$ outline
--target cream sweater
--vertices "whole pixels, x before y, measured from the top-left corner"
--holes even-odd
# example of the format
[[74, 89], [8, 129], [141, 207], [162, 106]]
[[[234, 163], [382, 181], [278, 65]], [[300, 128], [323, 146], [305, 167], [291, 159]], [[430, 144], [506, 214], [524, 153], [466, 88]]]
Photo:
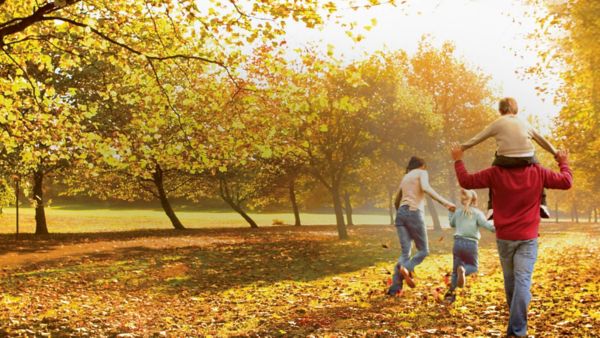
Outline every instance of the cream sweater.
[[535, 130], [530, 124], [523, 120], [512, 114], [506, 114], [497, 119], [470, 140], [461, 145], [463, 150], [468, 149], [491, 137], [495, 138], [497, 145], [497, 155], [509, 157], [532, 157], [535, 153], [535, 149], [531, 141], [532, 139], [544, 149], [554, 155], [556, 154], [556, 149]]
[[435, 200], [445, 206], [452, 204], [452, 203], [442, 197], [430, 186], [427, 171], [422, 169], [413, 169], [404, 176], [402, 180], [399, 188], [402, 194], [402, 197], [400, 202], [400, 206], [404, 205], [408, 205], [411, 210], [419, 210], [424, 211], [425, 201], [425, 193]]

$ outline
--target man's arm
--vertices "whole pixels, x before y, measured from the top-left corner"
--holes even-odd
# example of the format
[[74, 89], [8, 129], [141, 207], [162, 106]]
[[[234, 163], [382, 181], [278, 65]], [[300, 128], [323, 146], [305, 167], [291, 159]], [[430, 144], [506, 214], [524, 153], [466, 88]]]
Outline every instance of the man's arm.
[[455, 162], [455, 170], [457, 178], [461, 187], [465, 189], [473, 189], [490, 188], [491, 184], [494, 167], [493, 167], [477, 172], [473, 174], [469, 174], [462, 161], [463, 153], [461, 146], [454, 144], [451, 150], [452, 157]]
[[531, 133], [532, 139], [537, 143], [545, 150], [552, 154], [552, 155], [556, 156], [557, 151], [556, 148], [534, 129], [532, 127], [530, 131]]
[[464, 151], [482, 142], [488, 138], [493, 136], [495, 132], [494, 123], [490, 124], [486, 128], [469, 140], [461, 144], [461, 149]]
[[555, 157], [558, 163], [560, 170], [558, 173], [548, 169], [542, 167], [542, 171], [544, 180], [544, 188], [566, 190], [572, 187], [573, 178], [571, 170], [568, 164], [568, 151], [561, 150], [557, 152]]

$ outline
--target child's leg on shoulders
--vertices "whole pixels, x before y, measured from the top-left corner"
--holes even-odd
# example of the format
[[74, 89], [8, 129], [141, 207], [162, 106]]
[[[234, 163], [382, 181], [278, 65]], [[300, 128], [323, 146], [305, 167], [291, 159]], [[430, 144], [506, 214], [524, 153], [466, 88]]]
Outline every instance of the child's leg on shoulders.
[[535, 156], [527, 157], [510, 157], [496, 154], [492, 165], [507, 168], [513, 168], [522, 167], [530, 165], [540, 163]]

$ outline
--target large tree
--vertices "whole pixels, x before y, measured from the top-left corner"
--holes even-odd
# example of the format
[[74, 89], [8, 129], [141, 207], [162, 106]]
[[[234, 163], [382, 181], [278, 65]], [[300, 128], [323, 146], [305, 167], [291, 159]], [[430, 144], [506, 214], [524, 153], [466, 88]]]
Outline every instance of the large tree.
[[[537, 29], [531, 36], [538, 53], [538, 62], [528, 69], [528, 73], [536, 78], [539, 83], [538, 90], [545, 95], [551, 94], [561, 107], [560, 113], [554, 121], [557, 140], [561, 146], [570, 149], [572, 153], [571, 160], [579, 178], [569, 199], [573, 209], [577, 210], [576, 206], [587, 205], [586, 209], [594, 211], [599, 201], [585, 202], [586, 191], [597, 191], [600, 187], [600, 175], [597, 169], [600, 164], [600, 39], [600, 2], [590, 0], [560, 1], [553, 2], [530, 0], [537, 10], [531, 12], [537, 23]], [[558, 90], [554, 91], [555, 83], [559, 83]], [[558, 77], [559, 81], [554, 81], [553, 76]], [[581, 201], [574, 200], [575, 196]]]
[[[65, 91], [54, 87], [54, 82], [41, 81], [39, 76], [68, 76], [68, 72], [93, 61], [108, 63], [128, 74], [139, 72], [133, 84], [143, 88], [153, 81], [154, 96], [162, 95], [167, 107], [161, 110], [173, 114], [182, 132], [186, 128], [180, 119], [183, 113], [173, 103], [177, 96], [175, 88], [166, 83], [165, 77], [172, 74], [165, 69], [178, 69], [180, 73], [190, 73], [192, 63], [210, 66], [221, 73], [215, 76], [226, 78], [241, 91], [242, 84], [235, 74], [236, 67], [244, 60], [242, 46], [259, 42], [277, 46], [284, 42], [284, 28], [290, 19], [301, 22], [310, 27], [319, 26], [337, 10], [331, 3], [319, 4], [307, 0], [253, 1], [242, 4], [235, 1], [207, 1], [203, 4], [195, 1], [162, 0], [144, 1], [63, 0], [45, 1], [28, 0], [24, 1], [0, 1], [0, 63], [6, 76], [2, 77], [0, 103], [3, 110], [3, 155], [6, 159], [18, 150], [21, 166], [31, 169], [34, 181], [33, 196], [38, 208], [36, 218], [38, 234], [47, 232], [43, 210], [43, 183], [45, 175], [62, 168], [63, 164], [84, 159], [88, 154], [79, 141], [87, 131], [85, 120], [96, 114], [98, 107], [93, 105], [73, 105], [69, 99], [85, 88], [74, 86]], [[106, 100], [135, 100], [107, 86], [98, 95]], [[202, 163], [202, 156], [194, 156], [195, 163]]]

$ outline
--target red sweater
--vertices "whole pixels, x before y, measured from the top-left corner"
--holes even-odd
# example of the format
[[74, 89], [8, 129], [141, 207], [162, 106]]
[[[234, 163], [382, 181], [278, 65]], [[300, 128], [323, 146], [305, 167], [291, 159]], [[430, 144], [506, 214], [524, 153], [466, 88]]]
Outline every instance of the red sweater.
[[456, 174], [461, 187], [468, 189], [491, 188], [493, 195], [494, 223], [497, 238], [505, 240], [525, 240], [537, 238], [540, 220], [540, 208], [542, 188], [559, 189], [565, 190], [570, 188], [573, 180], [571, 171], [567, 163], [559, 163], [560, 173], [554, 172], [537, 164], [518, 168], [505, 168], [494, 166], [472, 174], [468, 173], [462, 161], [455, 161], [455, 168]]

